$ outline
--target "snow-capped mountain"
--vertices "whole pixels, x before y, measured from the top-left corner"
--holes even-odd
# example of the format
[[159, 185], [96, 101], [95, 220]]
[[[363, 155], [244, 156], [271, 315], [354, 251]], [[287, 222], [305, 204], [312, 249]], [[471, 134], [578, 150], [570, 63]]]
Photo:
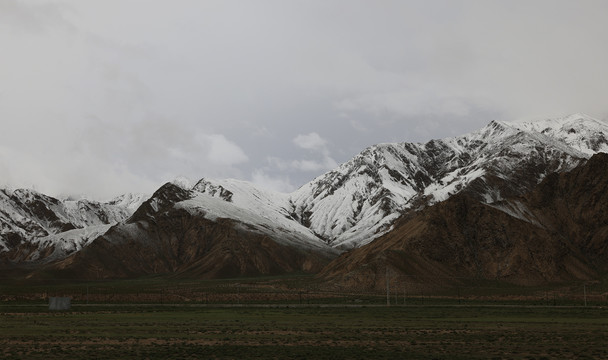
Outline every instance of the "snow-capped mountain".
[[[168, 216], [181, 218], [186, 214], [208, 224], [230, 220], [230, 231], [253, 234], [251, 238], [267, 237], [280, 246], [337, 254], [336, 249], [343, 250], [362, 246], [391, 230], [395, 220], [408, 213], [420, 210], [462, 192], [486, 204], [499, 204], [502, 199], [516, 197], [529, 191], [550, 173], [568, 171], [583, 163], [594, 153], [608, 151], [608, 124], [585, 115], [578, 114], [562, 118], [530, 122], [491, 122], [480, 130], [465, 135], [422, 143], [388, 143], [371, 146], [352, 159], [289, 194], [262, 190], [245, 181], [203, 179], [193, 185], [186, 179], [179, 179], [162, 187], [148, 200], [141, 196], [123, 196], [107, 203], [85, 201], [61, 201], [30, 191], [0, 191], [0, 252], [9, 250], [24, 242], [35, 248], [18, 254], [13, 259], [61, 258], [94, 242], [96, 238], [104, 238], [108, 241], [126, 241], [131, 234], [141, 242], [153, 234], [150, 226], [157, 226], [160, 218], [170, 222]], [[163, 226], [162, 233], [173, 230], [184, 231], [176, 224]], [[182, 235], [194, 242], [193, 232]], [[504, 211], [513, 211], [512, 206], [501, 205]], [[121, 223], [116, 229], [107, 225]], [[114, 236], [105, 236], [114, 229]]]
[[512, 126], [522, 130], [534, 131], [555, 139], [583, 153], [590, 155], [601, 152], [608, 153], [608, 141], [606, 131], [606, 123], [595, 119], [585, 114], [575, 114], [562, 118], [558, 118], [516, 123], [511, 123]]
[[191, 199], [177, 205], [194, 213], [204, 214], [207, 219], [214, 220], [221, 218], [232, 218], [247, 226], [251, 229], [255, 226], [255, 231], [273, 236], [280, 242], [286, 242], [299, 247], [326, 248], [326, 244], [319, 238], [315, 234], [310, 228], [303, 225], [293, 217], [293, 205], [290, 199], [290, 195], [264, 190], [256, 187], [250, 183], [233, 179], [212, 181], [203, 179], [192, 188], [195, 194]]
[[280, 243], [301, 248], [321, 250], [332, 252], [325, 242], [316, 236], [312, 230], [302, 224], [292, 217], [293, 206], [290, 201], [289, 194], [278, 193], [258, 188], [249, 182], [232, 179], [215, 180], [209, 179], [202, 179], [194, 185], [180, 180], [166, 184], [135, 212], [129, 222], [144, 220], [153, 220], [160, 214], [172, 209], [183, 210], [195, 217], [202, 217], [208, 220], [215, 221], [222, 219], [231, 219], [242, 229], [259, 234], [268, 235]]
[[347, 249], [364, 245], [390, 230], [394, 221], [405, 213], [442, 201], [457, 193], [465, 191], [488, 204], [525, 193], [541, 181], [547, 174], [571, 170], [596, 152], [608, 151], [608, 124], [581, 114], [558, 119], [515, 123], [493, 121], [480, 130], [462, 136], [420, 143], [385, 143], [370, 147], [336, 169], [318, 177], [291, 194], [281, 194], [261, 190], [249, 183], [236, 180], [221, 180], [203, 179], [193, 186], [189, 182], [181, 180], [175, 183], [193, 194], [176, 206], [203, 213], [209, 219], [230, 218], [277, 236], [281, 233], [296, 236], [303, 242], [316, 243], [320, 240], [334, 248]]
[[436, 203], [462, 191], [467, 191], [487, 203], [498, 201], [504, 197], [523, 194], [543, 179], [549, 173], [566, 171], [575, 167], [596, 152], [608, 151], [608, 125], [585, 115], [579, 114], [563, 118], [531, 123], [512, 123], [493, 121], [480, 130], [462, 136], [430, 141], [424, 144], [416, 143], [402, 143], [380, 144], [368, 148], [348, 162], [308, 183], [291, 195], [295, 217], [334, 247], [349, 248], [361, 246], [389, 230], [393, 221], [405, 212]]
[[[408, 284], [417, 283], [416, 288], [452, 287], [456, 284], [466, 284], [473, 278], [527, 285], [587, 281], [601, 279], [608, 270], [608, 211], [608, 153], [598, 153], [583, 164], [567, 172], [548, 174], [530, 193], [489, 205], [465, 193], [461, 193], [402, 218], [395, 223], [394, 229], [373, 242], [343, 254], [324, 268], [319, 277], [334, 288], [370, 288], [383, 289], [389, 279], [405, 278]], [[390, 268], [391, 276], [387, 279], [386, 268]]]
[[[63, 278], [93, 279], [135, 277], [152, 274], [173, 274], [179, 276], [204, 278], [251, 276], [282, 274], [296, 271], [317, 272], [339, 254], [336, 250], [314, 236], [311, 231], [295, 221], [287, 218], [288, 212], [284, 207], [288, 202], [285, 195], [265, 192], [257, 189], [248, 183], [234, 180], [225, 180], [214, 182], [203, 180], [192, 186], [183, 182], [166, 183], [138, 208], [128, 220], [111, 227], [92, 241], [86, 248], [58, 261], [43, 265], [43, 272]], [[31, 276], [37, 277], [36, 269]]]
[[[104, 232], [112, 225], [126, 220], [147, 197], [142, 194], [130, 194], [122, 195], [107, 202], [101, 202], [84, 199], [76, 200], [61, 200], [28, 189], [11, 190], [0, 190], [0, 252], [9, 251], [22, 244], [38, 247], [42, 251], [51, 247], [55, 258], [59, 258], [82, 248], [95, 237]], [[42, 255], [37, 251], [27, 253], [27, 257], [32, 260], [37, 259]]]

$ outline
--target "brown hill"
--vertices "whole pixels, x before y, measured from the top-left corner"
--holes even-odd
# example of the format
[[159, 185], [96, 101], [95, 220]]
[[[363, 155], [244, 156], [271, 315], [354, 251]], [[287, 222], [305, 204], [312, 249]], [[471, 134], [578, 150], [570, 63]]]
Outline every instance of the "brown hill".
[[573, 244], [590, 260], [591, 264], [601, 272], [608, 272], [608, 154], [601, 153], [590, 158], [586, 164], [567, 173], [550, 175], [527, 197], [526, 201], [536, 220], [543, 226], [554, 231], [560, 238]]
[[572, 172], [548, 176], [534, 191], [524, 198], [509, 199], [506, 203], [519, 209], [517, 217], [498, 209], [506, 207], [485, 205], [465, 194], [454, 196], [443, 202], [399, 220], [391, 232], [360, 248], [344, 254], [325, 267], [320, 276], [334, 285], [348, 287], [383, 288], [387, 266], [392, 276], [403, 276], [413, 281], [436, 284], [459, 282], [469, 279], [499, 280], [520, 284], [536, 284], [595, 278], [607, 271], [608, 215], [608, 154], [598, 154]]
[[49, 265], [33, 274], [34, 277], [51, 276], [58, 278], [94, 279], [135, 277], [152, 274], [170, 274], [183, 277], [218, 278], [279, 274], [300, 271], [317, 272], [330, 261], [332, 255], [286, 245], [233, 220], [225, 219], [209, 220], [200, 215], [193, 215], [186, 210], [172, 207], [172, 203], [183, 200], [187, 194], [173, 185], [167, 184], [136, 212], [128, 223], [115, 226], [81, 251], [59, 262]]

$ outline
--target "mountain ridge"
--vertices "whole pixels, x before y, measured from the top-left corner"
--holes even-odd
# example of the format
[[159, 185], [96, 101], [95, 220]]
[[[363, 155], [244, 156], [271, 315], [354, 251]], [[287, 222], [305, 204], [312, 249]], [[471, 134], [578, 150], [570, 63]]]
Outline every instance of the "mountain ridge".
[[587, 163], [568, 172], [551, 174], [529, 193], [521, 197], [505, 200], [513, 207], [517, 207], [520, 212], [505, 211], [497, 206], [485, 204], [463, 192], [409, 216], [401, 218], [396, 224], [394, 230], [366, 245], [343, 254], [327, 266], [318, 276], [336, 287], [383, 288], [389, 268], [393, 277], [399, 277], [419, 286], [437, 286], [458, 284], [466, 279], [495, 280], [523, 285], [533, 285], [571, 281], [587, 281], [601, 277], [608, 272], [608, 236], [608, 153], [595, 154]]
[[[433, 204], [469, 187], [487, 203], [498, 201], [504, 196], [520, 195], [529, 190], [550, 173], [570, 170], [585, 161], [591, 151], [584, 152], [573, 148], [559, 138], [560, 132], [551, 133], [553, 137], [534, 130], [519, 129], [524, 123], [517, 126], [504, 122], [493, 121], [481, 129], [462, 136], [430, 141], [426, 143], [388, 143], [375, 145], [364, 150], [352, 159], [300, 188], [294, 193], [298, 210], [318, 234], [336, 247], [352, 248], [364, 245], [388, 230], [398, 214]], [[608, 151], [608, 125], [592, 120], [599, 125], [596, 148]], [[588, 121], [575, 115], [557, 122], [562, 130], [574, 119]], [[334, 212], [341, 213], [334, 222], [328, 224], [326, 220]], [[512, 169], [526, 169], [516, 178], [511, 178]], [[356, 207], [349, 209], [348, 196], [352, 196], [352, 202], [358, 202]]]
[[[30, 261], [39, 260], [54, 254], [49, 260], [53, 260], [81, 249], [105, 231], [112, 225], [126, 220], [147, 196], [143, 194], [125, 194], [105, 202], [101, 202], [85, 199], [73, 200], [69, 199], [61, 200], [27, 189], [17, 189], [12, 191], [0, 190], [0, 253], [16, 250], [16, 253], [10, 255], [15, 261], [26, 260]], [[16, 249], [20, 245], [27, 245], [28, 253]], [[40, 255], [46, 252], [46, 256]]]
[[[368, 147], [355, 157], [288, 194], [259, 189], [249, 182], [231, 179], [217, 180], [204, 178], [195, 183], [182, 179], [163, 185], [150, 197], [123, 196], [104, 204], [83, 200], [79, 202], [65, 202], [30, 191], [34, 210], [12, 211], [16, 219], [31, 225], [18, 231], [19, 236], [11, 235], [11, 224], [16, 222], [5, 209], [16, 206], [11, 199], [15, 192], [0, 191], [0, 256], [15, 263], [57, 262], [85, 250], [97, 241], [114, 244], [129, 241], [130, 232], [139, 245], [151, 227], [157, 227], [159, 219], [170, 214], [186, 222], [212, 224], [228, 224], [235, 237], [221, 239], [234, 242], [240, 238], [259, 243], [263, 239], [272, 240], [274, 249], [322, 254], [325, 259], [337, 256], [339, 252], [361, 247], [392, 231], [398, 219], [418, 212], [460, 194], [508, 214], [526, 217], [526, 209], [521, 209], [511, 200], [527, 193], [550, 174], [569, 171], [584, 163], [597, 151], [608, 151], [608, 125], [585, 115], [576, 114], [568, 117], [533, 123], [513, 123], [493, 121], [479, 130], [460, 136], [419, 143], [384, 143]], [[169, 271], [188, 268], [187, 262], [200, 260], [179, 257], [178, 265], [157, 267]], [[178, 241], [167, 234], [162, 241], [172, 243]], [[270, 267], [268, 258], [256, 272]], [[27, 191], [17, 191], [17, 195], [27, 199]], [[241, 259], [239, 266], [249, 267], [248, 262]], [[194, 240], [184, 233], [194, 247]], [[154, 271], [143, 266], [140, 271]], [[231, 259], [241, 258], [237, 253]]]

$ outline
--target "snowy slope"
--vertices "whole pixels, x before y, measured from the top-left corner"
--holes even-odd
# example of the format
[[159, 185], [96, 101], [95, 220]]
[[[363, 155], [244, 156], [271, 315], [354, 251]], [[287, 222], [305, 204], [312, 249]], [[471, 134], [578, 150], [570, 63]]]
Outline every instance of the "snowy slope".
[[596, 153], [603, 152], [608, 153], [608, 124], [585, 114], [575, 114], [562, 118], [557, 118], [527, 122], [518, 122], [508, 123], [512, 126], [522, 130], [540, 133], [557, 140], [577, 150], [590, 156]]
[[120, 196], [108, 202], [100, 202], [83, 199], [79, 200], [60, 200], [28, 189], [19, 189], [14, 191], [0, 190], [0, 252], [9, 251], [23, 244], [35, 244], [42, 252], [44, 247], [54, 246], [56, 241], [59, 248], [80, 250], [94, 234], [98, 234], [101, 228], [107, 230], [108, 226], [123, 221], [128, 218], [147, 197], [142, 194], [128, 194]]
[[42, 260], [48, 262], [55, 260], [62, 259], [71, 254], [84, 248], [97, 238], [107, 232], [113, 226], [109, 224], [103, 225], [93, 225], [83, 228], [70, 230], [55, 234], [48, 235], [44, 237], [32, 239], [31, 243], [37, 249], [28, 254], [28, 261]]
[[129, 217], [148, 197], [142, 194], [125, 194], [105, 203], [101, 203], [84, 199], [76, 201], [66, 201], [62, 202], [63, 208], [57, 209], [58, 213], [65, 217], [66, 221], [70, 222], [78, 228], [82, 228], [90, 226], [109, 224], [114, 224], [122, 221]]
[[191, 213], [201, 215], [210, 220], [216, 220], [220, 218], [227, 218], [236, 220], [245, 228], [251, 231], [268, 235], [280, 243], [291, 245], [302, 248], [331, 251], [324, 242], [320, 239], [308, 228], [301, 224], [292, 217], [293, 206], [290, 201], [289, 195], [260, 189], [248, 182], [231, 179], [219, 180], [203, 179], [191, 188], [193, 193], [192, 198], [175, 204], [177, 208], [185, 209]]
[[292, 200], [296, 207], [296, 217], [334, 247], [349, 248], [363, 245], [389, 230], [394, 220], [404, 212], [441, 201], [463, 190], [474, 192], [476, 196], [486, 203], [492, 203], [508, 196], [523, 194], [544, 178], [548, 173], [566, 171], [578, 165], [593, 153], [607, 149], [606, 140], [608, 127], [597, 120], [578, 116], [535, 123], [525, 123], [517, 124], [494, 121], [478, 131], [458, 137], [430, 141], [424, 144], [416, 143], [381, 144], [370, 147], [340, 167], [317, 178], [292, 194]]

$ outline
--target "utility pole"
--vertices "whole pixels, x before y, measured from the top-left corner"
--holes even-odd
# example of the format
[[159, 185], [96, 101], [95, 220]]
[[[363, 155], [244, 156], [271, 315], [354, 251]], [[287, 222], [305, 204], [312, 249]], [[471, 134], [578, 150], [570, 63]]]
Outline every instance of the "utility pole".
[[584, 285], [584, 306], [587, 307], [587, 303], [586, 290], [586, 285]]
[[390, 306], [390, 295], [389, 278], [389, 269], [387, 265], [386, 270], [386, 292], [387, 306]]

